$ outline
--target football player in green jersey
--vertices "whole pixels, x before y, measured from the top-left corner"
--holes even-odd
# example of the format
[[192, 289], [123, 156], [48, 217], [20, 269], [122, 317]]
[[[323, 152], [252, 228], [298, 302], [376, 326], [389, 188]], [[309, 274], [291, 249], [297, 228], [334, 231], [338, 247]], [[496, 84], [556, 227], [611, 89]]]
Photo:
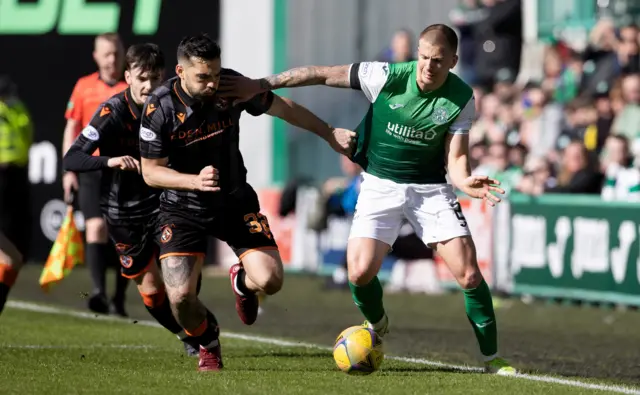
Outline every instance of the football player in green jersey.
[[475, 106], [472, 89], [450, 70], [456, 65], [458, 38], [450, 27], [440, 24], [427, 27], [420, 35], [417, 61], [402, 63], [365, 62], [339, 66], [314, 66], [295, 68], [257, 81], [237, 76], [221, 81], [220, 91], [241, 101], [260, 92], [274, 89], [314, 85], [323, 85], [361, 90], [371, 103], [369, 110], [357, 129], [358, 142], [351, 158], [365, 169], [349, 239], [347, 253], [349, 283], [354, 301], [366, 319], [366, 323], [382, 336], [388, 332], [388, 319], [383, 307], [382, 288], [377, 276], [384, 257], [396, 239], [403, 220], [408, 220], [424, 243], [435, 249], [447, 264], [463, 290], [467, 315], [484, 356], [486, 371], [502, 374], [513, 374], [517, 371], [497, 354], [497, 328], [490, 290], [479, 269], [474, 244], [452, 186], [446, 179], [447, 173], [453, 186], [472, 197], [484, 200], [492, 206], [501, 200], [496, 194], [503, 194], [498, 181], [484, 176], [471, 176], [469, 162], [469, 130], [475, 117]]

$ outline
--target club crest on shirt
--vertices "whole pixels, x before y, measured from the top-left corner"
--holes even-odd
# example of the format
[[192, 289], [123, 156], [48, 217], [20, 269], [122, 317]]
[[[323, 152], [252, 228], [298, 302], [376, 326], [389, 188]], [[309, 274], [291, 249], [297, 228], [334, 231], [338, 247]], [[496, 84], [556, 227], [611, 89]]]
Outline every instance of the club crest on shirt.
[[442, 107], [437, 107], [434, 111], [431, 117], [432, 121], [437, 125], [441, 125], [447, 122], [448, 118], [448, 115], [446, 109]]

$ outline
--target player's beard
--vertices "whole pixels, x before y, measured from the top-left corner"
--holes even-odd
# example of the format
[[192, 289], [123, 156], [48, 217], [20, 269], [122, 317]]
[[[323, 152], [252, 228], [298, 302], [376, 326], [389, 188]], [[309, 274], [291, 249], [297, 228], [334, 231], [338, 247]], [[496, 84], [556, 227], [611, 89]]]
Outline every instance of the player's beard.
[[203, 92], [196, 92], [196, 90], [192, 88], [188, 82], [184, 85], [186, 85], [186, 89], [188, 94], [194, 99], [198, 101], [211, 101], [215, 95], [215, 89], [212, 94], [206, 94]]

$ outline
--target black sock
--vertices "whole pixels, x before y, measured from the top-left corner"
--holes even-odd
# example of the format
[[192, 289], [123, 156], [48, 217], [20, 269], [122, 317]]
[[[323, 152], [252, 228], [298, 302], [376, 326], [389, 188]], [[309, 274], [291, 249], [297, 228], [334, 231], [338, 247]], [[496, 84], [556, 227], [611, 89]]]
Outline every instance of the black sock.
[[121, 273], [119, 267], [116, 271], [116, 287], [115, 294], [113, 300], [117, 303], [121, 303], [121, 304], [125, 302], [126, 295], [126, 291], [130, 282], [128, 278], [124, 277]]
[[7, 298], [9, 292], [11, 288], [6, 284], [2, 283], [0, 283], [0, 313], [1, 313], [5, 305]]
[[162, 290], [157, 293], [152, 295], [142, 295], [145, 306], [150, 314], [165, 328], [174, 334], [180, 333], [183, 329], [176, 320], [172, 312], [170, 303], [164, 290]]
[[206, 324], [206, 327], [202, 333], [197, 336], [193, 336], [193, 334], [189, 334], [191, 339], [195, 342], [204, 348], [213, 348], [219, 345], [218, 339], [219, 337], [219, 328], [217, 320], [213, 313], [207, 310], [207, 315], [205, 320], [202, 324]]
[[87, 262], [90, 270], [91, 278], [93, 283], [94, 291], [102, 294], [106, 294], [106, 270], [107, 264], [105, 250], [107, 244], [87, 243], [86, 248], [86, 252]]
[[243, 268], [238, 272], [237, 277], [237, 286], [239, 291], [243, 294], [248, 296], [254, 294], [255, 292], [248, 289], [246, 285], [246, 272]]

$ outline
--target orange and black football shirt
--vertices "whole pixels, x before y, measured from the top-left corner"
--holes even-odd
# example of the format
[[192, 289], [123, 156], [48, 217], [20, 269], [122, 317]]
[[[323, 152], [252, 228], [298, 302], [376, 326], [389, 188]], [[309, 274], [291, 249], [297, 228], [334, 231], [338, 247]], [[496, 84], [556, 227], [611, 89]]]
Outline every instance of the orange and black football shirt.
[[[230, 100], [215, 96], [209, 100], [200, 101], [192, 98], [181, 87], [180, 79], [176, 77], [167, 81], [150, 95], [146, 102], [141, 118], [140, 139], [141, 157], [150, 159], [167, 158], [169, 167], [178, 172], [188, 174], [198, 174], [205, 167], [211, 165], [219, 171], [218, 183], [222, 190], [215, 193], [165, 189], [160, 198], [160, 209], [173, 209], [206, 212], [218, 210], [229, 200], [234, 198], [234, 192], [242, 190], [246, 185], [246, 170], [239, 146], [240, 132], [239, 123], [241, 115], [245, 111], [254, 116], [258, 116], [268, 111], [275, 97], [271, 91], [260, 94], [245, 102], [234, 106]], [[233, 70], [222, 68], [221, 75], [240, 75]]]

